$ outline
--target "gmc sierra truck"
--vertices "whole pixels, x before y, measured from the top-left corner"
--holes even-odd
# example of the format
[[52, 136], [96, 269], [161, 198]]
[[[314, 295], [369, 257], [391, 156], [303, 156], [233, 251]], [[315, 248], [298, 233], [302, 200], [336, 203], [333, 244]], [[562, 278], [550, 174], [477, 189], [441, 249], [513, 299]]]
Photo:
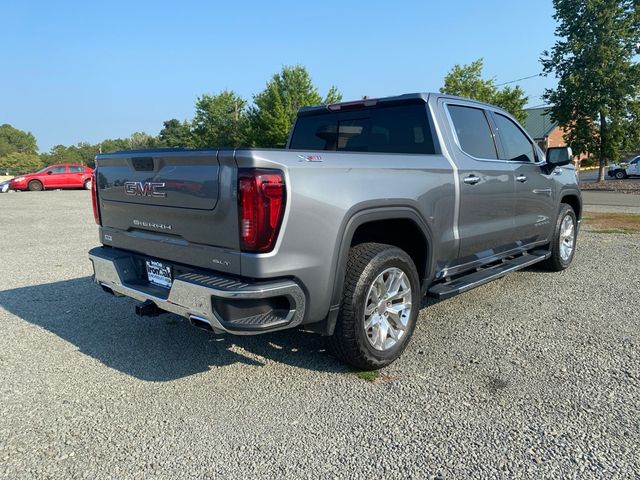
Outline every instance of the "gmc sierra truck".
[[217, 333], [254, 334], [299, 327], [323, 333], [336, 357], [360, 369], [376, 369], [389, 364], [402, 353], [412, 335], [424, 295], [445, 299], [539, 262], [555, 272], [570, 266], [583, 207], [569, 148], [550, 148], [545, 155], [511, 115], [499, 108], [467, 99], [435, 94], [411, 94], [300, 109], [285, 149], [151, 150], [98, 155], [92, 191], [94, 212], [102, 246], [89, 251], [97, 282], [107, 293], [134, 298], [138, 315], [155, 315], [168, 311], [189, 319], [192, 324]]

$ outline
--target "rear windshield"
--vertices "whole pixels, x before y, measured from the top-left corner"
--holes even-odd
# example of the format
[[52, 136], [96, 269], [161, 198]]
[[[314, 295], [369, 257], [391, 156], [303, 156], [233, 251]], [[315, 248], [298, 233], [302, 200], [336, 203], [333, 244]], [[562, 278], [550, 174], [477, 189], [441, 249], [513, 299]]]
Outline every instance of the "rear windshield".
[[425, 103], [408, 105], [372, 108], [368, 109], [321, 113], [298, 117], [291, 139], [289, 148], [318, 151], [322, 150], [367, 152], [434, 154], [434, 145], [425, 105]]

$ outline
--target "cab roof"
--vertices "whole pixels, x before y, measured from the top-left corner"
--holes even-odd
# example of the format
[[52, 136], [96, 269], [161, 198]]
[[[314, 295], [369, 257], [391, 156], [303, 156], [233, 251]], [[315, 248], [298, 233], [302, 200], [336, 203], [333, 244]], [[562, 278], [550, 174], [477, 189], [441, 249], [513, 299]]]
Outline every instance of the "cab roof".
[[302, 116], [329, 111], [338, 111], [361, 108], [372, 107], [379, 105], [389, 106], [422, 102], [427, 103], [430, 98], [443, 98], [475, 103], [482, 106], [487, 106], [493, 108], [499, 107], [468, 98], [463, 97], [432, 92], [419, 92], [379, 98], [365, 98], [354, 101], [343, 102], [327, 105], [320, 105], [300, 108], [298, 114]]

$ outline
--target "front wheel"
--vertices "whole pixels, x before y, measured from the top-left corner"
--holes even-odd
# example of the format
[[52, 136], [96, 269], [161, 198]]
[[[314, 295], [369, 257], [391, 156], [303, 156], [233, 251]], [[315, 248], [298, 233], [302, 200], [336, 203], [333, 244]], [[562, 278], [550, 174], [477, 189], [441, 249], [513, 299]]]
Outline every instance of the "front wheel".
[[568, 204], [562, 204], [556, 222], [555, 229], [550, 248], [551, 252], [551, 256], [545, 261], [544, 266], [553, 271], [560, 271], [566, 269], [570, 264], [575, 253], [577, 230], [577, 219], [574, 211]]
[[388, 365], [398, 358], [404, 350], [414, 330], [421, 302], [419, 279], [415, 265], [407, 253], [400, 249], [389, 245], [374, 243], [364, 243], [351, 248], [348, 260], [341, 306], [334, 333], [329, 339], [329, 346], [337, 358], [356, 368], [364, 370], [374, 370]]
[[42, 191], [43, 189], [43, 185], [40, 181], [36, 180], [33, 180], [28, 183], [28, 189], [31, 191]]
[[625, 171], [621, 170], [617, 170], [615, 173], [615, 178], [620, 180], [628, 178], [627, 177], [627, 175]]

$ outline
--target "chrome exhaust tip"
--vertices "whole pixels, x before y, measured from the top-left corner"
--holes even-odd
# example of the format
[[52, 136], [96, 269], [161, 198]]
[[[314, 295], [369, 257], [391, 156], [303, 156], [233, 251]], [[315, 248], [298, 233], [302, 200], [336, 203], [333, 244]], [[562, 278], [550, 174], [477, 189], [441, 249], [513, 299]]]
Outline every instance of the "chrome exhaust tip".
[[190, 315], [189, 320], [192, 326], [205, 330], [212, 332], [214, 331], [214, 330], [210, 322], [205, 318], [194, 315]]

